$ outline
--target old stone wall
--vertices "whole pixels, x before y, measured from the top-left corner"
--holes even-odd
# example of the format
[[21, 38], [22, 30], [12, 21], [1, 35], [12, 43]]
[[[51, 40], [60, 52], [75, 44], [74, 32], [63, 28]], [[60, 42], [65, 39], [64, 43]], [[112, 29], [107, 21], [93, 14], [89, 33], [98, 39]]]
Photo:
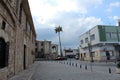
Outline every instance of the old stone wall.
[[[30, 6], [25, 4], [28, 3], [27, 0], [23, 1], [19, 0], [1, 0], [0, 3], [0, 38], [3, 38], [5, 41], [7, 45], [8, 43], [9, 47], [9, 53], [7, 57], [8, 57], [8, 65], [6, 67], [2, 68], [0, 68], [0, 80], [7, 80], [7, 78], [9, 78], [15, 75], [16, 74], [17, 74], [26, 68], [31, 64], [33, 63], [35, 56], [34, 57], [35, 49], [35, 43], [36, 35], [34, 29], [33, 31], [34, 27], [30, 21], [31, 21], [33, 20], [29, 20], [32, 18], [29, 19], [28, 14], [31, 17], [31, 13], [28, 13], [31, 11], [26, 12], [24, 8], [26, 5], [29, 8], [29, 7]], [[19, 19], [19, 16], [20, 4], [24, 5], [22, 7], [21, 24], [18, 19]], [[30, 26], [30, 32], [27, 32], [27, 27], [26, 22], [28, 22]], [[5, 24], [5, 29], [2, 29], [3, 21]], [[16, 3], [19, 5], [15, 6]], [[26, 48], [24, 47], [25, 45], [26, 47]], [[15, 2], [16, 1], [17, 1], [19, 2]]]

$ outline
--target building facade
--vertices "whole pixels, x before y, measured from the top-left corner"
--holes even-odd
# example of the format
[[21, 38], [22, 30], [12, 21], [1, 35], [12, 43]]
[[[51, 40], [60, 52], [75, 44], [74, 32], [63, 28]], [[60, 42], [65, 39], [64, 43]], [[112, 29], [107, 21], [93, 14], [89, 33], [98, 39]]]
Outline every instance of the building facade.
[[69, 49], [64, 49], [63, 52], [67, 58], [77, 58], [79, 55], [79, 50], [78, 49], [74, 49], [68, 48]]
[[112, 26], [102, 25], [98, 25], [96, 26], [80, 36], [80, 60], [84, 60], [93, 61], [91, 60], [98, 61], [116, 61], [118, 57], [119, 59], [120, 57], [120, 43], [119, 45], [120, 41], [120, 26]]
[[57, 57], [58, 51], [58, 45], [56, 44], [52, 44], [52, 42], [50, 41], [45, 41], [47, 40], [43, 41], [37, 41], [36, 44], [37, 48], [36, 49], [36, 58], [40, 58], [51, 59], [55, 59]]
[[31, 64], [32, 64], [35, 58], [35, 43], [36, 35], [34, 27], [30, 10], [28, 2], [28, 0], [1, 0], [0, 3], [0, 80], [6, 80], [11, 77], [25, 69]]

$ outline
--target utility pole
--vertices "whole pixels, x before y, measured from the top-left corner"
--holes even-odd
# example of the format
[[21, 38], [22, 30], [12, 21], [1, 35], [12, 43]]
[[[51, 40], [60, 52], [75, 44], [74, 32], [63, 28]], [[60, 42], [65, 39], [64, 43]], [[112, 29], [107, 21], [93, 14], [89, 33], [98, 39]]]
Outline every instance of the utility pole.
[[90, 33], [90, 29], [89, 32], [89, 41], [88, 45], [90, 57], [90, 61], [91, 71], [92, 73], [92, 64], [93, 60], [92, 49], [91, 42]]

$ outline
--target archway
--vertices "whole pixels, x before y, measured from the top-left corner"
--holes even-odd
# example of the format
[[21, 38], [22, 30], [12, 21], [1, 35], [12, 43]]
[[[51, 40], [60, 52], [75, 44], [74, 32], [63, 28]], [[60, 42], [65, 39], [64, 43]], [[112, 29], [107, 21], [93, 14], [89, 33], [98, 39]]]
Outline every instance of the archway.
[[52, 46], [52, 51], [55, 52], [56, 52], [56, 46]]
[[6, 66], [6, 44], [4, 39], [2, 38], [0, 38], [0, 68], [2, 68]]

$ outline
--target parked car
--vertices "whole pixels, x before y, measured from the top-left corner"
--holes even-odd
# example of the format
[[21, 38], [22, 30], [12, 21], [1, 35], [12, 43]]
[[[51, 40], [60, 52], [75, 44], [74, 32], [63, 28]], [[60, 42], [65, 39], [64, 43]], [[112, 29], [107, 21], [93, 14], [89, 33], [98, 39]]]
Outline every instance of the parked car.
[[78, 54], [77, 56], [76, 54], [75, 59], [78, 60], [79, 58]]
[[67, 60], [67, 58], [65, 57], [58, 57], [54, 60]]

